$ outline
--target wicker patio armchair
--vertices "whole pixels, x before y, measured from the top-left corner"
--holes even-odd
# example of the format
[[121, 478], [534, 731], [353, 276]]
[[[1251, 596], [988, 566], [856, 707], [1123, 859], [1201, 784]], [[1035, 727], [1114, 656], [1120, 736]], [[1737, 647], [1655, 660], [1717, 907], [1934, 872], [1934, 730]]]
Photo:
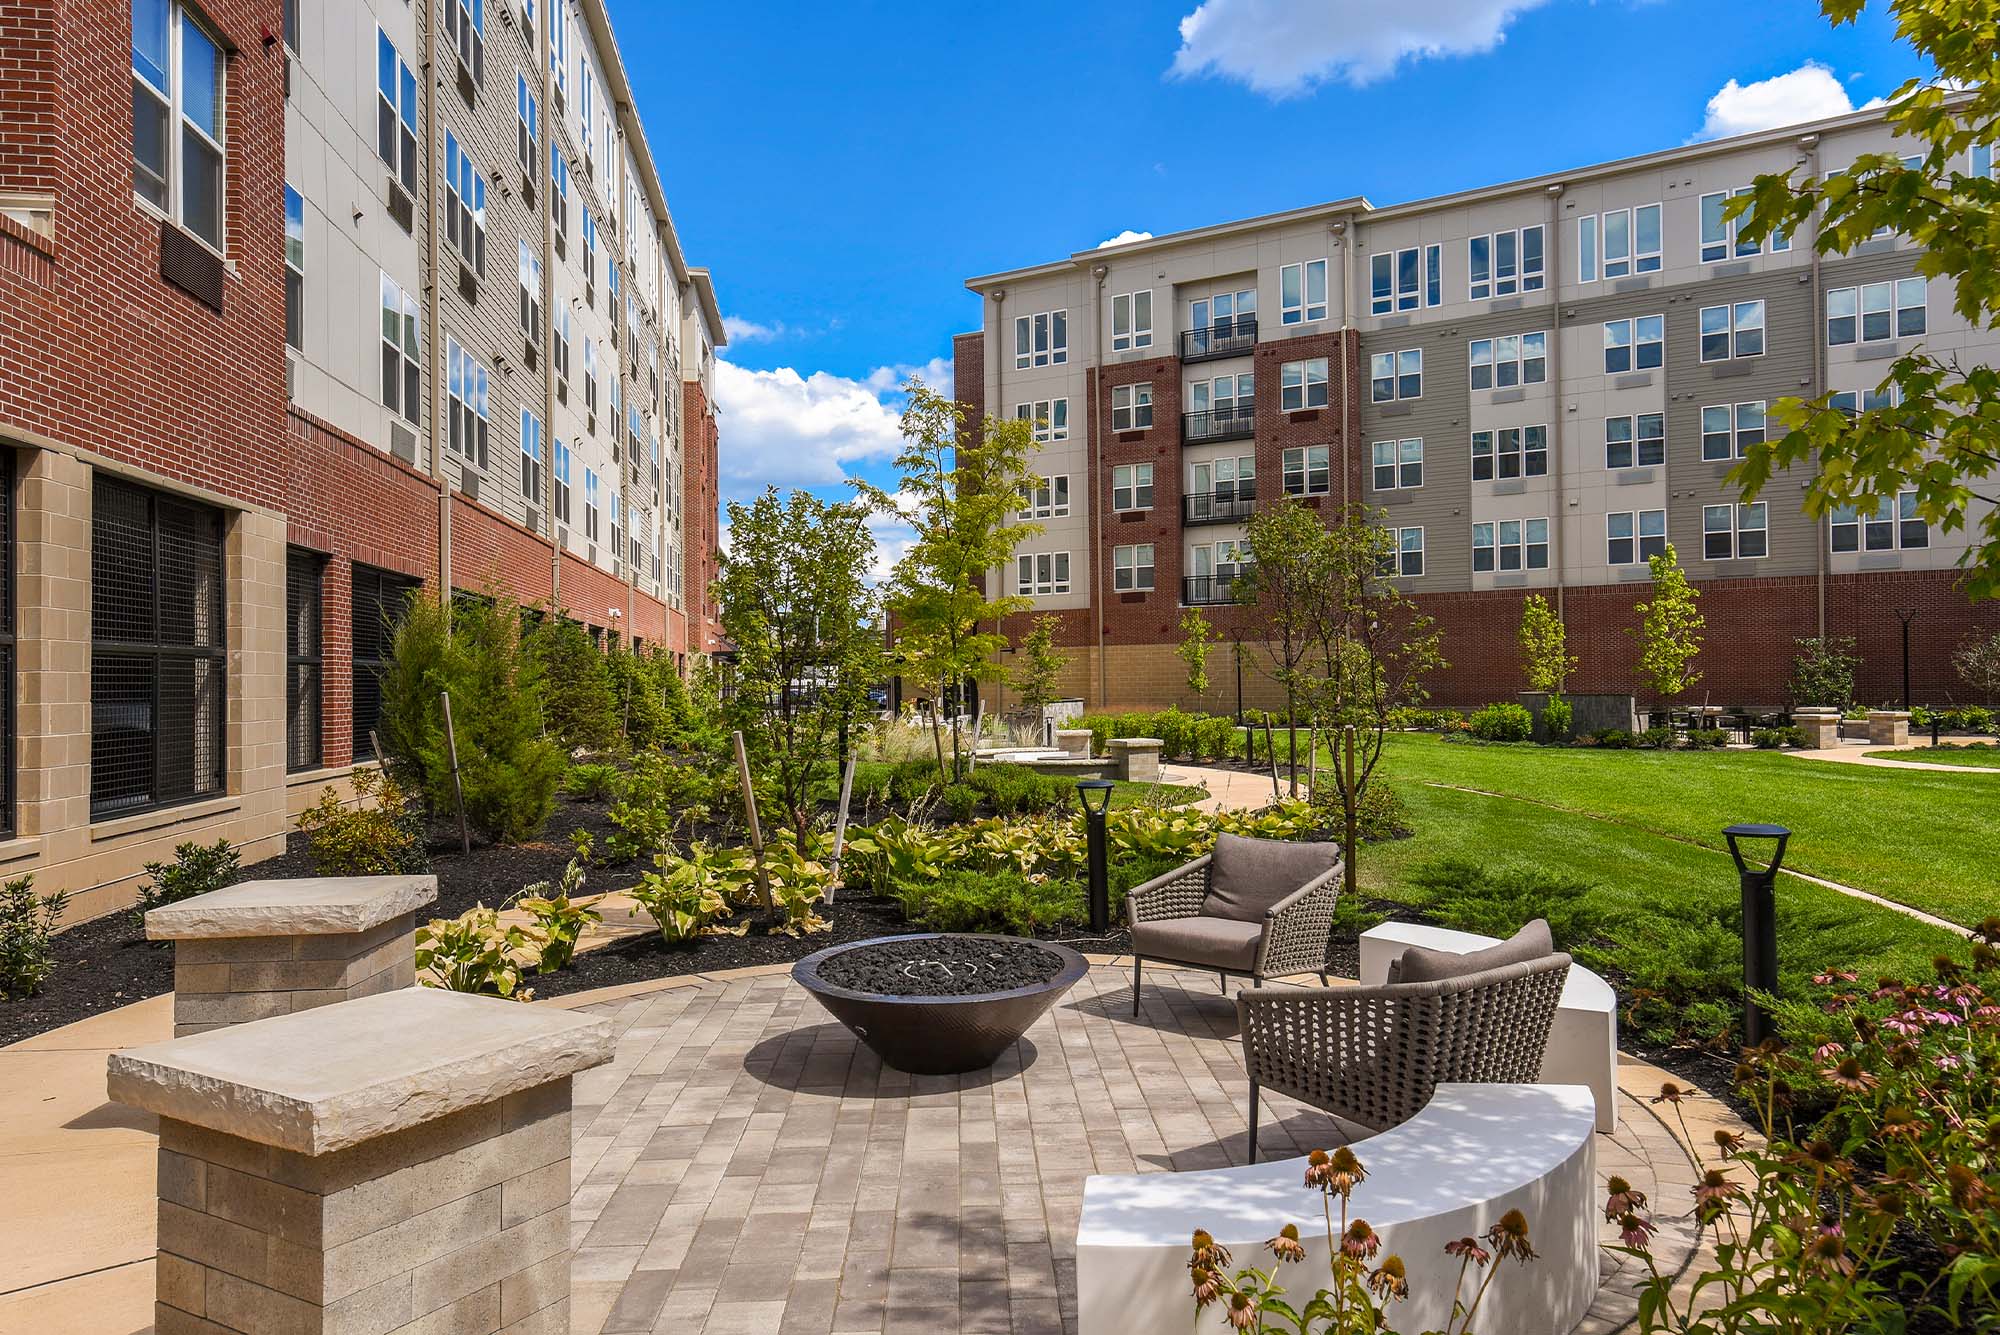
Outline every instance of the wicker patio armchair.
[[1566, 953], [1551, 953], [1446, 979], [1326, 990], [1285, 988], [1240, 991], [1237, 1006], [1250, 1086], [1249, 1129], [1251, 1162], [1255, 1162], [1260, 1090], [1270, 1088], [1377, 1133], [1415, 1117], [1443, 1083], [1536, 1083], [1571, 959]]
[[1339, 844], [1250, 839], [1225, 833], [1218, 836], [1214, 852], [1129, 891], [1126, 902], [1134, 960], [1133, 1014], [1137, 1016], [1144, 960], [1216, 969], [1226, 993], [1229, 974], [1247, 976], [1260, 984], [1267, 978], [1315, 972], [1326, 982], [1333, 915], [1342, 880], [1343, 866]]

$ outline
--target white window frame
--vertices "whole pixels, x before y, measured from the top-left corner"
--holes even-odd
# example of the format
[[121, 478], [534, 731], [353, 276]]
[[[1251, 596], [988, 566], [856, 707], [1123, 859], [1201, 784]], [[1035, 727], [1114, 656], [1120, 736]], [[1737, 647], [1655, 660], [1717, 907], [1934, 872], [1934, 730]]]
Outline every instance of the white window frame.
[[1156, 551], [1153, 542], [1115, 546], [1113, 550], [1113, 592], [1150, 592], [1156, 588]]
[[1477, 573], [1515, 573], [1548, 569], [1550, 556], [1549, 520], [1546, 516], [1508, 520], [1481, 521], [1473, 524], [1472, 551], [1472, 572]]
[[1015, 415], [1017, 420], [1031, 422], [1034, 440], [1038, 443], [1049, 443], [1067, 440], [1069, 436], [1069, 419], [1067, 397], [1060, 397], [1049, 400], [1017, 403]]
[[1421, 245], [1377, 252], [1371, 255], [1371, 314], [1379, 316], [1441, 304], [1441, 244]]
[[543, 424], [536, 414], [524, 406], [520, 412], [521, 448], [521, 483], [524, 502], [529, 505], [541, 505], [543, 434]]
[[1119, 512], [1138, 512], [1151, 509], [1154, 504], [1154, 464], [1150, 462], [1114, 466], [1112, 473], [1112, 509]]
[[[1664, 555], [1667, 544], [1665, 509], [1606, 513], [1606, 562], [1613, 568], [1648, 564], [1649, 555]], [[1624, 560], [1619, 559], [1614, 545], [1621, 542], [1631, 544]], [[1621, 519], [1630, 531], [1623, 534], [1616, 532]], [[1649, 526], [1658, 530], [1652, 533], [1646, 531]]]
[[1152, 387], [1150, 382], [1117, 386], [1112, 388], [1112, 430], [1119, 431], [1147, 430], [1153, 426]]
[[[377, 335], [384, 372], [381, 403], [413, 425], [422, 424], [422, 340], [421, 317], [416, 297], [383, 271], [380, 276], [378, 330]], [[393, 319], [398, 325], [401, 338], [399, 344], [388, 327]], [[390, 393], [391, 382], [395, 387], [394, 399]], [[395, 358], [393, 365], [388, 359], [392, 353]]]
[[543, 318], [542, 303], [543, 270], [539, 252], [530, 249], [525, 239], [518, 239], [517, 244], [517, 273], [520, 295], [518, 320], [523, 336], [534, 346], [541, 347]]
[[[1920, 337], [1927, 332], [1927, 281], [1921, 276], [1916, 276], [1827, 290], [1826, 335], [1829, 347], [1891, 341], [1905, 337]], [[1881, 316], [1880, 324], [1871, 331], [1870, 316]]]
[[452, 336], [447, 335], [447, 449], [469, 466], [483, 472], [489, 467], [490, 407], [490, 375], [487, 369]]
[[[1731, 503], [1704, 505], [1701, 513], [1702, 557], [1705, 561], [1746, 560], [1763, 559], [1769, 555], [1768, 507], [1761, 501], [1749, 504]], [[1746, 550], [1753, 535], [1760, 550]], [[1720, 553], [1712, 539], [1721, 538]]]
[[[1753, 193], [1753, 187], [1745, 186], [1729, 190], [1703, 193], [1698, 199], [1698, 259], [1703, 264], [1717, 263], [1763, 253], [1763, 245], [1741, 239], [1738, 234], [1741, 216], [1731, 220], [1721, 215], [1729, 199]], [[1791, 246], [1788, 233], [1777, 231], [1768, 238], [1768, 248], [1773, 253], [1788, 252]], [[1711, 201], [1718, 201], [1712, 211]]]
[[[1733, 462], [1746, 457], [1750, 446], [1763, 443], [1768, 437], [1767, 401], [1759, 400], [1702, 406], [1698, 420], [1701, 428], [1701, 455], [1705, 462]], [[1726, 415], [1728, 427], [1727, 431], [1717, 428], [1715, 414]], [[1720, 453], [1715, 444], [1719, 440], [1725, 442], [1730, 450], [1728, 454]]]
[[1392, 536], [1393, 549], [1389, 557], [1390, 567], [1382, 573], [1388, 578], [1422, 578], [1426, 571], [1424, 526], [1391, 527], [1384, 530]]
[[1281, 456], [1281, 482], [1283, 494], [1293, 496], [1330, 495], [1330, 445], [1313, 445], [1285, 449]]
[[[1220, 458], [1189, 464], [1189, 495], [1208, 496], [1214, 501], [1231, 503], [1241, 500], [1254, 500], [1256, 491], [1255, 455], [1221, 456]], [[1229, 473], [1227, 479], [1219, 476], [1226, 466]], [[1199, 480], [1205, 474], [1208, 479], [1206, 485]]]
[[599, 499], [599, 476], [596, 471], [586, 466], [584, 473], [585, 519], [585, 536], [588, 543], [595, 545], [599, 537], [600, 512]]
[[[1663, 207], [1657, 203], [1605, 210], [1600, 214], [1579, 219], [1579, 281], [1613, 280], [1659, 272], [1663, 266]], [[1650, 222], [1650, 247], [1642, 243], [1642, 234]], [[1590, 267], [1589, 277], [1584, 276], [1586, 261]], [[1585, 253], [1587, 239], [1589, 254]]]
[[[1605, 468], [1611, 471], [1665, 465], [1665, 413], [1654, 412], [1610, 416], [1605, 419]], [[1618, 462], [1613, 451], [1620, 446], [1624, 446], [1625, 462]]]
[[1151, 347], [1153, 340], [1153, 293], [1150, 288], [1114, 295], [1111, 305], [1112, 351], [1130, 351]]
[[1394, 402], [1421, 398], [1423, 390], [1423, 348], [1371, 354], [1371, 401], [1377, 403]]
[[446, 195], [447, 239], [478, 277], [485, 277], [487, 179], [452, 130], [447, 127], [444, 166]]
[[[1547, 252], [1545, 224], [1535, 224], [1513, 229], [1503, 229], [1467, 237], [1467, 300], [1484, 300], [1543, 290], [1546, 284]], [[1531, 269], [1528, 263], [1528, 238], [1532, 233], [1537, 252]], [[1512, 251], [1506, 274], [1501, 273], [1501, 253], [1503, 249]], [[1500, 244], [1503, 237], [1508, 241], [1505, 247]]]
[[284, 186], [285, 204], [285, 262], [287, 281], [286, 329], [288, 346], [303, 353], [306, 246], [304, 232], [304, 212], [302, 195], [288, 182]]
[[1329, 359], [1321, 357], [1281, 364], [1281, 411], [1297, 412], [1327, 407], [1329, 402], [1328, 380]]
[[1017, 593], [1021, 596], [1049, 596], [1071, 593], [1070, 556], [1069, 551], [1017, 553]]
[[1476, 481], [1505, 481], [1547, 475], [1547, 424], [1532, 424], [1513, 427], [1485, 429], [1471, 433], [1472, 478]]
[[[391, 173], [413, 197], [416, 193], [418, 176], [416, 124], [419, 115], [418, 86], [412, 69], [385, 30], [377, 26], [376, 154], [390, 169]], [[395, 137], [395, 154], [384, 153], [382, 116], [385, 108], [391, 119], [389, 130]], [[382, 86], [384, 52], [393, 60], [392, 72], [396, 82], [395, 96]]]
[[1022, 522], [1069, 516], [1070, 511], [1070, 475], [1059, 474], [1024, 482], [1022, 488], [1022, 506], [1018, 514]]
[[[1748, 301], [1708, 306], [1700, 308], [1698, 329], [1700, 362], [1707, 363], [1762, 357], [1768, 350], [1768, 308], [1764, 298]], [[1724, 352], [1710, 356], [1710, 339], [1723, 339]], [[1754, 335], [1755, 351], [1744, 351], [1746, 341]], [[1720, 316], [1720, 327], [1711, 329], [1711, 315]]]
[[1063, 308], [1019, 316], [1015, 320], [1016, 347], [1015, 356], [1015, 369], [1067, 364], [1067, 309]]
[[443, 0], [446, 46], [452, 50], [459, 64], [472, 76], [475, 86], [483, 86], [484, 54], [484, 6], [482, 0]]
[[572, 484], [572, 451], [559, 436], [554, 442], [554, 460], [553, 471], [555, 491], [553, 510], [558, 523], [568, 525], [571, 521]]
[[[229, 66], [228, 46], [193, 10], [173, 0], [157, 0], [166, 18], [166, 67], [160, 71], [168, 86], [163, 89], [134, 62], [131, 66], [133, 102], [144, 96], [158, 104], [166, 123], [162, 149], [164, 160], [163, 198], [155, 198], [140, 186], [135, 123], [132, 147], [134, 200], [161, 214], [217, 255], [226, 255], [228, 239], [228, 145], [230, 126], [227, 119]], [[213, 49], [215, 82], [214, 135], [197, 123], [186, 100], [184, 50], [189, 27]], [[189, 135], [201, 149], [214, 155], [214, 189], [215, 235], [206, 235], [189, 220], [186, 190]]]
[[[1613, 375], [1664, 368], [1664, 316], [1655, 314], [1620, 318], [1602, 322], [1604, 374]], [[1624, 367], [1613, 365], [1623, 352]]]
[[1328, 261], [1322, 258], [1282, 265], [1280, 272], [1281, 325], [1292, 325], [1326, 320], [1328, 312]]
[[517, 162], [524, 174], [533, 175], [538, 155], [539, 133], [539, 109], [536, 95], [530, 88], [524, 72], [517, 69]]
[[1371, 448], [1371, 484], [1374, 491], [1413, 490], [1423, 486], [1423, 438], [1392, 439], [1373, 442]]
[[1547, 374], [1547, 331], [1527, 333], [1470, 340], [1468, 345], [1469, 387], [1474, 390], [1506, 389], [1522, 385], [1546, 383]]
[[[1892, 498], [1877, 498], [1870, 511], [1863, 513], [1859, 505], [1835, 506], [1828, 514], [1828, 541], [1830, 554], [1842, 555], [1930, 549], [1929, 523], [1916, 514], [1917, 493], [1915, 489], [1902, 489]], [[1841, 544], [1842, 529], [1849, 531], [1848, 545]], [[1875, 540], [1879, 531], [1887, 541]]]

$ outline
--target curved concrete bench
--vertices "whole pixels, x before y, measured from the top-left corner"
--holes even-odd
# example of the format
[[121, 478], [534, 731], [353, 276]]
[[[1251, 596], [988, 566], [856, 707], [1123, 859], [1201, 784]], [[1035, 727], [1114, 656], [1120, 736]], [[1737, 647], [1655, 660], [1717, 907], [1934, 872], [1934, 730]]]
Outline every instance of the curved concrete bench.
[[[1592, 971], [1572, 963], [1558, 1005], [1539, 1077], [1548, 1084], [1581, 1084], [1591, 1089], [1597, 1101], [1597, 1129], [1607, 1133], [1616, 1130], [1617, 998], [1612, 987]], [[1364, 986], [1385, 984], [1389, 965], [1406, 947], [1415, 946], [1461, 955], [1499, 943], [1495, 938], [1427, 925], [1393, 922], [1370, 929], [1360, 935], [1360, 981]]]
[[[1525, 1266], [1508, 1261], [1481, 1304], [1481, 1330], [1560, 1335], [1580, 1323], [1599, 1288], [1595, 1169], [1594, 1099], [1578, 1086], [1443, 1084], [1416, 1119], [1352, 1145], [1369, 1175], [1353, 1192], [1349, 1218], [1365, 1219], [1407, 1266], [1411, 1297], [1395, 1306], [1390, 1319], [1398, 1330], [1442, 1329], [1450, 1316], [1459, 1261], [1443, 1253], [1445, 1243], [1486, 1230], [1511, 1208], [1524, 1212], [1539, 1259]], [[1187, 1266], [1191, 1234], [1202, 1227], [1234, 1251], [1236, 1266], [1273, 1264], [1261, 1245], [1287, 1223], [1297, 1223], [1308, 1257], [1282, 1269], [1279, 1282], [1299, 1296], [1326, 1283], [1328, 1242], [1319, 1191], [1303, 1186], [1304, 1158], [1214, 1170], [1092, 1177], [1087, 1180], [1077, 1240], [1078, 1335], [1195, 1329]]]

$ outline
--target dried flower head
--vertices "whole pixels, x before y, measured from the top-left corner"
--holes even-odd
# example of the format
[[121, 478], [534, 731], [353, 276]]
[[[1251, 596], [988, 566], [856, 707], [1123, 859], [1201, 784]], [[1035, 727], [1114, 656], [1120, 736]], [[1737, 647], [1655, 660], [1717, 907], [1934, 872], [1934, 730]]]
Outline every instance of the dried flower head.
[[1193, 1293], [1198, 1309], [1205, 1307], [1214, 1301], [1221, 1293], [1221, 1279], [1214, 1271], [1199, 1265], [1191, 1267], [1191, 1276]]
[[1485, 1236], [1499, 1258], [1504, 1259], [1511, 1257], [1523, 1263], [1536, 1259], [1537, 1255], [1530, 1242], [1528, 1224], [1524, 1215], [1519, 1209], [1510, 1209], [1487, 1232]]
[[1405, 1266], [1399, 1256], [1392, 1254], [1385, 1257], [1379, 1268], [1369, 1275], [1367, 1283], [1370, 1289], [1379, 1299], [1397, 1301], [1407, 1299], [1409, 1292], [1409, 1284]]
[[1356, 1219], [1350, 1223], [1341, 1239], [1341, 1250], [1346, 1255], [1361, 1259], [1372, 1259], [1380, 1248], [1380, 1239], [1366, 1220]]
[[1475, 1266], [1483, 1268], [1491, 1259], [1491, 1255], [1487, 1250], [1476, 1238], [1468, 1236], [1447, 1244], [1444, 1249], [1448, 1255], [1469, 1260]]
[[1280, 1262], [1294, 1262], [1301, 1261], [1306, 1257], [1297, 1226], [1289, 1223], [1281, 1229], [1279, 1234], [1268, 1241], [1266, 1245]]
[[1924, 1121], [1917, 1112], [1905, 1105], [1891, 1105], [1882, 1113], [1880, 1129], [1884, 1135], [1897, 1136], [1914, 1136], [1921, 1133]]
[[1648, 1219], [1636, 1213], [1627, 1211], [1617, 1219], [1621, 1239], [1624, 1245], [1633, 1249], [1643, 1251], [1647, 1249], [1651, 1236], [1657, 1227]]
[[1239, 1292], [1232, 1294], [1226, 1316], [1229, 1325], [1238, 1329], [1249, 1329], [1257, 1323], [1258, 1319], [1257, 1309], [1258, 1305], [1254, 1297], [1248, 1294]]
[[1606, 1181], [1607, 1199], [1604, 1207], [1606, 1220], [1613, 1220], [1630, 1211], [1645, 1208], [1647, 1201], [1646, 1193], [1632, 1187], [1630, 1183], [1621, 1176], [1613, 1175]]
[[1698, 1206], [1720, 1206], [1742, 1198], [1742, 1188], [1719, 1169], [1711, 1168], [1705, 1171], [1701, 1179], [1692, 1189]]
[[1994, 1197], [1992, 1191], [1974, 1168], [1964, 1163], [1950, 1163], [1945, 1169], [1947, 1190], [1954, 1206], [1967, 1212], [1983, 1212]]
[[1718, 1127], [1713, 1131], [1713, 1139], [1718, 1149], [1725, 1155], [1733, 1155], [1741, 1150], [1745, 1142], [1745, 1134]]
[[1852, 1275], [1855, 1269], [1854, 1261], [1847, 1251], [1844, 1233], [1838, 1225], [1828, 1225], [1822, 1227], [1805, 1245], [1803, 1256], [1808, 1266], [1827, 1272]]
[[1865, 1070], [1859, 1057], [1848, 1055], [1831, 1067], [1821, 1070], [1820, 1075], [1837, 1088], [1853, 1092], [1864, 1092], [1879, 1085], [1879, 1079]]
[[1664, 1081], [1661, 1086], [1659, 1093], [1649, 1101], [1656, 1105], [1662, 1103], [1679, 1104], [1689, 1095], [1673, 1081]]
[[1231, 1261], [1231, 1254], [1226, 1247], [1216, 1242], [1206, 1230], [1196, 1229], [1193, 1235], [1190, 1266], [1214, 1269], [1226, 1269]]
[[1316, 1150], [1309, 1154], [1305, 1185], [1345, 1197], [1350, 1194], [1354, 1186], [1365, 1180], [1367, 1175], [1359, 1160], [1348, 1147], [1342, 1146], [1330, 1154], [1322, 1150]]

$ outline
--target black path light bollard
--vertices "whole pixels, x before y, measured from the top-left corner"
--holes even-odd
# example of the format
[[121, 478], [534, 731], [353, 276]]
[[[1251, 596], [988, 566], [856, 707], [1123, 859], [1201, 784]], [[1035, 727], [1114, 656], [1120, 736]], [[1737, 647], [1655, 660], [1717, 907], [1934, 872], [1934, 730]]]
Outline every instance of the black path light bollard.
[[1106, 814], [1114, 785], [1110, 780], [1090, 779], [1077, 783], [1079, 798], [1084, 810], [1087, 830], [1087, 898], [1090, 926], [1093, 933], [1103, 934], [1109, 930], [1109, 909]]
[[[1774, 885], [1791, 831], [1782, 826], [1765, 824], [1740, 824], [1727, 827], [1723, 833], [1740, 876], [1744, 961], [1746, 1046], [1755, 1047], [1771, 1034], [1771, 1015], [1748, 995], [1751, 991], [1774, 993], [1778, 986]], [[1738, 843], [1745, 839], [1775, 839], [1768, 865], [1759, 869], [1747, 861]]]

